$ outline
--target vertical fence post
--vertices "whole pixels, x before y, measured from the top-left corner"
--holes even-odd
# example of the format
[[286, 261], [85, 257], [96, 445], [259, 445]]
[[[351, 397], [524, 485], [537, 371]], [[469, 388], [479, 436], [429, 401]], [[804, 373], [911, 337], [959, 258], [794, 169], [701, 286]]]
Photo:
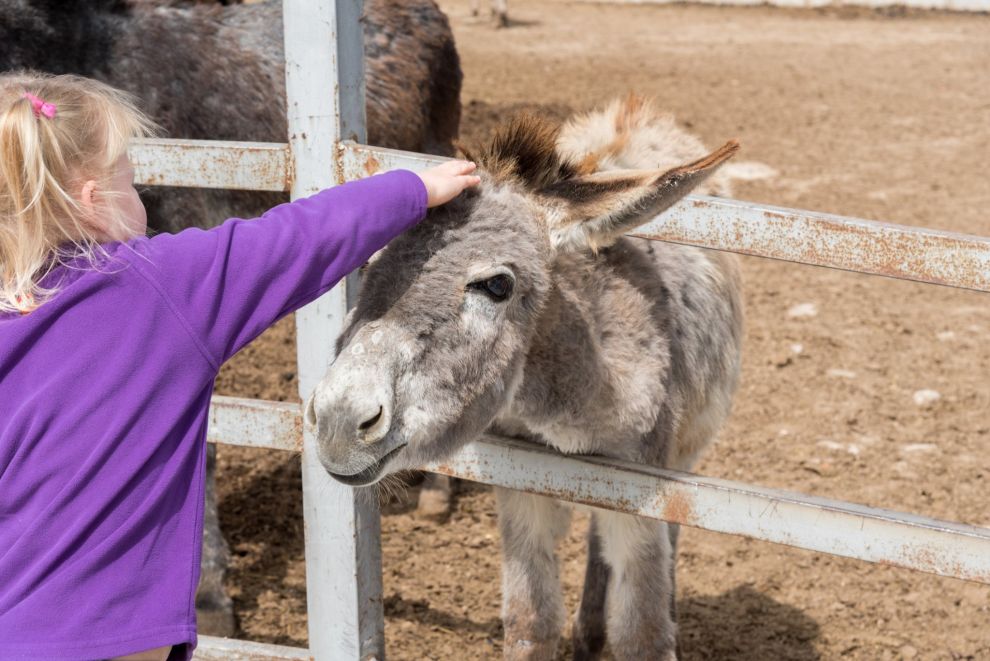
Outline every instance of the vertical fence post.
[[[381, 576], [380, 525], [377, 501], [332, 480], [316, 458], [313, 434], [305, 432], [302, 459], [310, 654], [318, 661], [347, 661], [385, 658]], [[295, 199], [343, 181], [337, 142], [343, 138], [365, 143], [363, 52], [360, 0], [283, 0], [288, 126], [294, 173], [291, 195]], [[346, 286], [342, 283], [320, 299], [296, 313], [299, 392], [305, 401], [322, 377], [333, 355], [333, 346], [347, 311]]]

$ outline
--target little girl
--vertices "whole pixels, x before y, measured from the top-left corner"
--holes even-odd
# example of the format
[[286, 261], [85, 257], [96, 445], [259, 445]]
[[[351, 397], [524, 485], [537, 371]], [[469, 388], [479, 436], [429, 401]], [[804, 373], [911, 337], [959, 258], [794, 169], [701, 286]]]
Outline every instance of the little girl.
[[126, 150], [130, 138], [151, 134], [153, 126], [122, 92], [78, 76], [0, 75], [0, 656], [4, 659], [190, 659], [196, 641], [194, 596], [200, 567], [207, 412], [218, 367], [278, 319], [320, 296], [394, 237], [422, 219], [428, 207], [443, 204], [479, 181], [471, 163], [451, 162], [418, 175], [403, 170], [340, 186], [273, 209], [256, 221], [230, 220], [215, 229], [144, 238], [147, 216], [135, 189]]

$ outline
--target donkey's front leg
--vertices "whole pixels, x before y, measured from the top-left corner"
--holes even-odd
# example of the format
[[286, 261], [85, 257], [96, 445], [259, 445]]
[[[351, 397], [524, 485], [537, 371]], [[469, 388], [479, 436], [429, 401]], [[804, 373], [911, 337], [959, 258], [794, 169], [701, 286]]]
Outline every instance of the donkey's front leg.
[[552, 499], [496, 487], [503, 554], [503, 575], [502, 579], [504, 638], [504, 658], [516, 661], [552, 660], [555, 656], [556, 648], [565, 619], [558, 574], [557, 561], [554, 550], [556, 541], [567, 531], [571, 511]]
[[666, 523], [613, 512], [596, 511], [597, 525], [602, 541], [602, 554], [610, 569], [607, 602], [607, 637], [614, 657], [620, 660], [639, 659], [654, 659], [658, 661], [676, 661], [677, 627], [672, 617], [673, 575], [671, 542]]

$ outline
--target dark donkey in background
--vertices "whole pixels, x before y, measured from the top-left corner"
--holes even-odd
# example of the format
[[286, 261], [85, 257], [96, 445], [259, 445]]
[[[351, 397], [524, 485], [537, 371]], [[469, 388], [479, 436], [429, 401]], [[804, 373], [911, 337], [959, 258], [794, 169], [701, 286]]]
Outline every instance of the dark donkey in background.
[[[86, 0], [67, 2], [55, 0], [0, 0], [0, 70], [26, 69], [91, 76], [136, 94], [143, 109], [176, 138], [285, 142], [287, 136], [281, 3], [274, 0], [258, 4], [229, 6], [186, 6], [173, 0]], [[363, 16], [368, 140], [372, 145], [451, 156], [459, 128], [462, 73], [448, 20], [432, 0], [367, 0]], [[282, 194], [198, 189], [153, 188], [142, 196], [148, 209], [149, 226], [155, 231], [173, 232], [189, 227], [210, 227], [229, 217], [254, 217], [286, 199]], [[222, 587], [230, 552], [219, 529], [215, 491], [215, 448], [209, 447], [203, 560], [197, 607], [201, 633], [228, 635], [235, 631], [232, 603]], [[429, 478], [420, 501], [445, 507], [450, 484], [443, 478]]]

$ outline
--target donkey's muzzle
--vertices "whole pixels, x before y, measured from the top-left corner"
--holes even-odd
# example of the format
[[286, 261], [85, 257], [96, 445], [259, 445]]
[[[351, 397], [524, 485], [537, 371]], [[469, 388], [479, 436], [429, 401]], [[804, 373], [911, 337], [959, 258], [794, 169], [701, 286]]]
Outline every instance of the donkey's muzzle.
[[383, 471], [388, 460], [401, 449], [389, 435], [393, 425], [394, 395], [389, 374], [377, 361], [367, 360], [366, 356], [344, 356], [334, 364], [307, 404], [305, 416], [308, 423], [316, 428], [318, 457], [328, 472], [340, 481], [350, 484], [367, 484], [375, 481]]
[[327, 468], [328, 472], [335, 480], [351, 486], [367, 486], [377, 481], [381, 475], [388, 461], [396, 455], [404, 448], [406, 444], [402, 444], [389, 452], [372, 465], [355, 474], [347, 475], [336, 473]]

